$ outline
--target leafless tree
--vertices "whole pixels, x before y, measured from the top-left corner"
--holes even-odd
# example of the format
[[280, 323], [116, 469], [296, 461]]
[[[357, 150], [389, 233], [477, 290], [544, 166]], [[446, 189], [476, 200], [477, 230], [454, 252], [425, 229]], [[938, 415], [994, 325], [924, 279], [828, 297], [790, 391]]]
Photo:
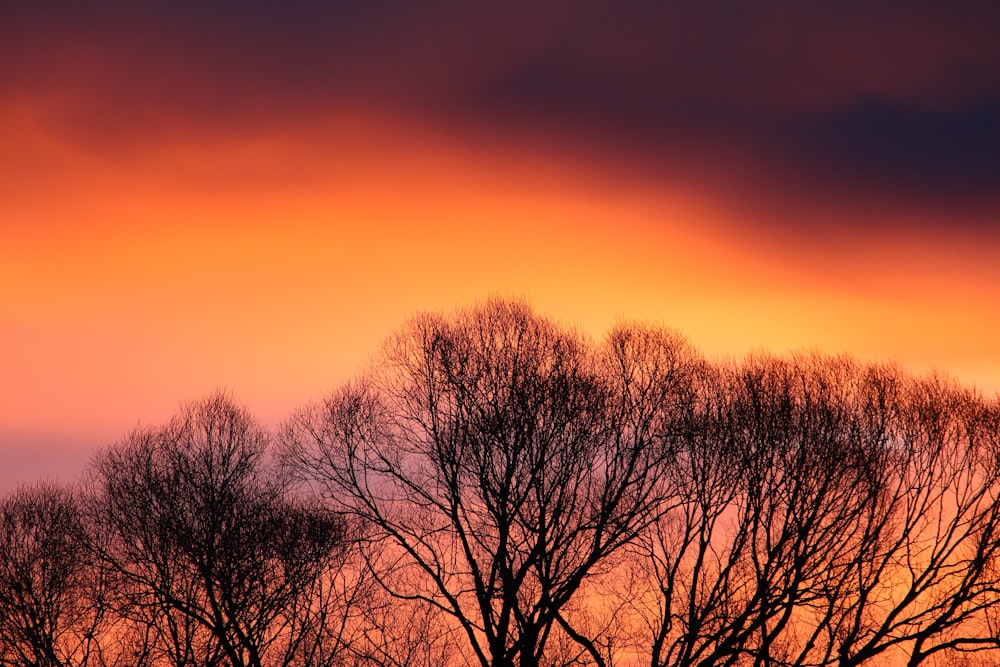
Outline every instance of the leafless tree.
[[577, 333], [538, 316], [522, 302], [494, 300], [452, 317], [420, 315], [388, 343], [369, 375], [336, 391], [327, 401], [296, 414], [285, 429], [286, 450], [302, 474], [324, 489], [335, 508], [363, 519], [378, 544], [370, 565], [388, 591], [400, 599], [421, 602], [449, 617], [466, 639], [469, 659], [485, 667], [546, 665], [546, 648], [554, 635], [565, 634], [596, 663], [604, 662], [595, 640], [576, 630], [563, 613], [582, 585], [663, 511], [662, 502], [672, 494], [666, 468], [685, 433], [693, 377], [701, 362], [684, 340], [658, 329], [621, 326], [599, 348]]
[[288, 419], [276, 449], [267, 430], [222, 392], [185, 406], [167, 425], [137, 429], [98, 455], [80, 492], [49, 484], [28, 485], [0, 500], [0, 665], [314, 667], [585, 667], [857, 667], [877, 664], [978, 666], [1000, 662], [1000, 403], [937, 375], [916, 378], [890, 365], [864, 364], [843, 356], [755, 354], [743, 361], [708, 364], [681, 338], [658, 327], [619, 324], [599, 343], [536, 314], [521, 301], [493, 300], [453, 315], [419, 315], [388, 341], [365, 375]]
[[703, 387], [700, 412], [707, 416], [688, 449], [676, 458], [680, 502], [633, 545], [644, 554], [646, 580], [632, 589], [631, 606], [651, 633], [650, 662], [654, 665], [860, 665], [880, 655], [917, 666], [931, 655], [996, 647], [996, 635], [985, 626], [983, 612], [996, 605], [997, 506], [996, 411], [971, 393], [937, 379], [915, 380], [890, 367], [860, 365], [848, 359], [813, 356], [785, 359], [757, 356], [738, 366], [722, 367], [716, 381]]
[[102, 452], [95, 460], [90, 515], [99, 538], [93, 541], [101, 565], [114, 573], [118, 581], [118, 612], [144, 635], [135, 661], [181, 665], [224, 665], [256, 667], [296, 664], [333, 665], [339, 654], [337, 640], [335, 576], [349, 537], [345, 520], [293, 494], [290, 482], [268, 459], [270, 436], [246, 411], [219, 392], [207, 399], [185, 405], [180, 414], [163, 427], [137, 429], [116, 445]]
[[880, 487], [870, 516], [859, 539], [871, 547], [844, 569], [853, 583], [847, 594], [828, 602], [829, 628], [819, 646], [841, 666], [861, 665], [877, 655], [905, 656], [905, 664], [912, 667], [931, 660], [955, 660], [962, 654], [1000, 649], [997, 630], [990, 622], [1000, 603], [1000, 571], [997, 560], [1000, 555], [1000, 412], [974, 392], [938, 376], [919, 379], [903, 378], [884, 405], [882, 434], [868, 460]]
[[102, 664], [102, 653], [98, 641], [104, 615], [102, 582], [97, 579], [86, 558], [85, 531], [77, 496], [70, 489], [50, 483], [37, 483], [30, 486], [23, 486], [0, 501], [0, 665], [50, 667]]

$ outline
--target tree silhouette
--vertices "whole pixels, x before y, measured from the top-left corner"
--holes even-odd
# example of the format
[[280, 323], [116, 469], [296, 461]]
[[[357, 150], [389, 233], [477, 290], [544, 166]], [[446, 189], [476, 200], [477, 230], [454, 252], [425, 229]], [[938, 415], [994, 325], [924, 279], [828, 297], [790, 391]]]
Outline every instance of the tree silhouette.
[[671, 491], [667, 471], [683, 429], [692, 376], [700, 363], [685, 342], [660, 330], [619, 328], [600, 349], [579, 335], [536, 315], [522, 302], [494, 300], [451, 319], [430, 315], [419, 317], [387, 344], [384, 354], [368, 376], [337, 391], [324, 403], [295, 415], [285, 431], [287, 451], [303, 475], [323, 487], [334, 507], [364, 520], [379, 548], [371, 553], [370, 566], [387, 590], [403, 600], [418, 600], [445, 613], [467, 638], [468, 658], [484, 666], [539, 665], [553, 633], [565, 632], [597, 661], [602, 661], [593, 639], [575, 630], [562, 613], [592, 573], [657, 517]]
[[997, 605], [998, 492], [996, 409], [970, 393], [936, 379], [915, 380], [889, 367], [857, 365], [849, 359], [812, 356], [784, 360], [762, 356], [723, 370], [704, 394], [705, 430], [677, 460], [682, 501], [632, 546], [644, 559], [647, 578], [636, 587], [630, 604], [651, 632], [650, 657], [653, 665], [859, 665], [882, 655], [913, 666], [940, 652], [984, 650], [998, 644], [982, 613]]
[[345, 522], [327, 511], [292, 496], [289, 480], [268, 462], [269, 435], [246, 412], [222, 393], [188, 405], [165, 427], [139, 429], [95, 459], [92, 521], [108, 538], [98, 543], [100, 561], [119, 577], [123, 602], [120, 612], [147, 631], [146, 659], [180, 665], [247, 665], [330, 664], [337, 652], [326, 643], [335, 639], [322, 624], [331, 613], [324, 603], [337, 601], [321, 594], [325, 576], [345, 551], [348, 535]]
[[49, 483], [38, 483], [31, 486], [23, 486], [0, 502], [0, 665], [51, 667], [100, 663], [101, 654], [96, 635], [103, 621], [102, 586], [86, 557], [85, 529], [77, 498], [70, 489]]
[[914, 377], [889, 364], [862, 364], [846, 356], [754, 354], [739, 362], [706, 363], [683, 339], [659, 327], [619, 324], [599, 343], [535, 313], [521, 301], [495, 299], [451, 316], [420, 314], [390, 339], [363, 376], [288, 418], [275, 447], [267, 430], [223, 392], [186, 405], [167, 425], [137, 429], [97, 456], [83, 484], [73, 490], [48, 483], [24, 486], [0, 500], [0, 665], [315, 667], [573, 666], [728, 667], [859, 667], [864, 664], [985, 666], [1000, 660], [1000, 403], [937, 375]]

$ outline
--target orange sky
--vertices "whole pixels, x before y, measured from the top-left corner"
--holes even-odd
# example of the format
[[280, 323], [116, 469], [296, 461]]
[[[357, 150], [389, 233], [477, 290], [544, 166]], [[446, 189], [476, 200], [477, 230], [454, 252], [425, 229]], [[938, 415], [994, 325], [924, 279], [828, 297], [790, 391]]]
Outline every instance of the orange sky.
[[[990, 208], [928, 205], [898, 193], [875, 196], [856, 185], [857, 197], [839, 198], [779, 160], [716, 141], [689, 141], [666, 163], [622, 149], [616, 142], [578, 142], [542, 123], [499, 127], [489, 118], [463, 123], [415, 104], [345, 101], [256, 123], [204, 121], [193, 111], [131, 121], [127, 113], [100, 136], [82, 138], [77, 127], [80, 80], [63, 73], [42, 85], [7, 76], [0, 102], [0, 492], [45, 474], [73, 480], [96, 447], [113, 442], [137, 423], [156, 423], [172, 415], [179, 402], [227, 387], [270, 425], [354, 374], [388, 334], [416, 310], [457, 308], [494, 293], [524, 295], [541, 311], [600, 336], [617, 318], [659, 321], [684, 333], [709, 356], [738, 355], [755, 348], [785, 351], [810, 347], [899, 363], [920, 373], [935, 366], [992, 394], [1000, 390], [1000, 243]], [[102, 66], [83, 58], [70, 69], [81, 76]], [[769, 171], [741, 162], [748, 154], [775, 168]], [[573, 131], [598, 140], [602, 134], [586, 125]], [[44, 60], [37, 71], [60, 70]]]

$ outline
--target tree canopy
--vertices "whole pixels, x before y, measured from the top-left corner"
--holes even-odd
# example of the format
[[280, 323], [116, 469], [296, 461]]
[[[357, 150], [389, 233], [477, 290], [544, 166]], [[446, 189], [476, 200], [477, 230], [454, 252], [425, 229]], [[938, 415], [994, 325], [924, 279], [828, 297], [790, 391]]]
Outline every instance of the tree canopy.
[[0, 503], [0, 665], [379, 665], [521, 667], [586, 665], [846, 667], [873, 664], [991, 664], [1000, 658], [1000, 404], [940, 375], [916, 377], [894, 366], [814, 353], [782, 356], [759, 353], [738, 361], [708, 361], [683, 337], [659, 326], [619, 323], [600, 341], [538, 314], [522, 300], [492, 299], [454, 314], [419, 314], [391, 336], [361, 375], [294, 413], [272, 433], [225, 392], [186, 404], [168, 424], [138, 428], [98, 454], [86, 474], [71, 489], [48, 483], [21, 487]]

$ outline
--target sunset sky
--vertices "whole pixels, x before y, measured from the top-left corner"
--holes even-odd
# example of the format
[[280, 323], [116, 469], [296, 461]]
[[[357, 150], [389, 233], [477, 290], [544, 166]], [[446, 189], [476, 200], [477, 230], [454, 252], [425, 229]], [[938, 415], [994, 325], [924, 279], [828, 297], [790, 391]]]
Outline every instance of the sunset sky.
[[0, 5], [0, 493], [42, 476], [73, 480], [96, 448], [112, 443], [138, 424], [162, 423], [185, 401], [225, 387], [270, 426], [358, 372], [383, 339], [416, 311], [462, 307], [493, 294], [524, 296], [540, 311], [599, 336], [617, 319], [653, 320], [683, 332], [711, 359], [763, 348], [778, 352], [813, 348], [896, 362], [918, 373], [937, 368], [994, 396], [1000, 386], [1000, 2], [875, 2], [452, 3], [256, 2], [5, 2]]

